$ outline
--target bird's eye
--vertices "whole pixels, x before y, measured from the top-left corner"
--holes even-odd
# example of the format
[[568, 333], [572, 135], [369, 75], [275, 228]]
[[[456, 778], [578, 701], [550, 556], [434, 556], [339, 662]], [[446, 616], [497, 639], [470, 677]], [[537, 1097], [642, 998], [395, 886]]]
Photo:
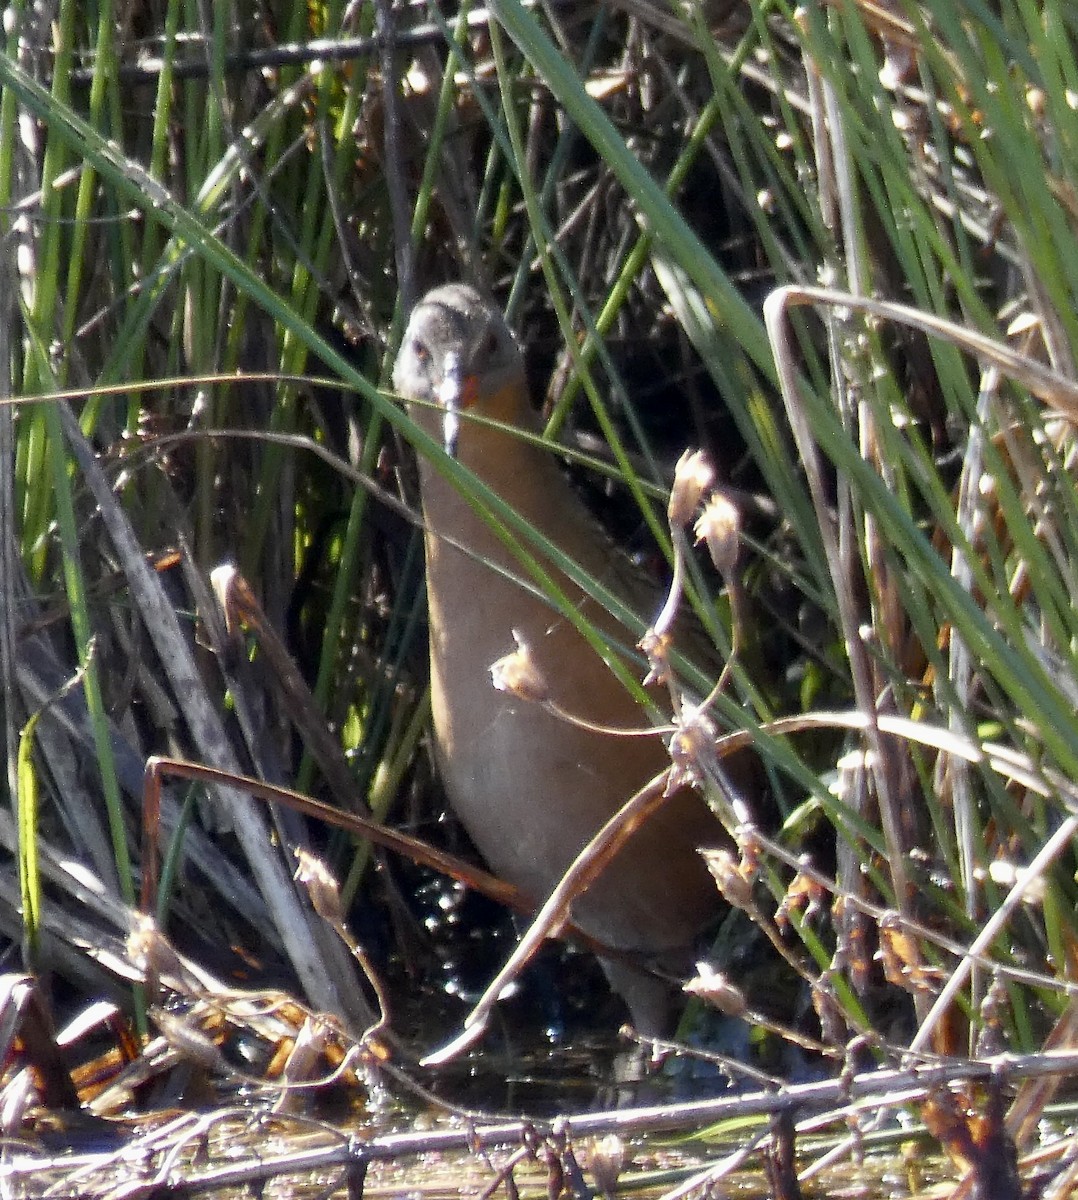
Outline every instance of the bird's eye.
[[479, 356], [484, 359], [491, 358], [496, 354], [498, 347], [498, 340], [496, 334], [492, 331], [488, 331], [483, 337], [480, 343], [478, 351]]
[[417, 361], [421, 364], [425, 364], [430, 360], [431, 356], [430, 351], [426, 345], [418, 341], [414, 343], [414, 353]]

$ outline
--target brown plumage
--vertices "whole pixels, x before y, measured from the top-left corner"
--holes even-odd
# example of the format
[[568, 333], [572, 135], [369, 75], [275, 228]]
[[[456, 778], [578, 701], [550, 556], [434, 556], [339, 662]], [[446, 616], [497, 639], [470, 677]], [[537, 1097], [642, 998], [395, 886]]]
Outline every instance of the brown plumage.
[[[596, 829], [637, 790], [669, 763], [660, 738], [614, 738], [576, 728], [541, 708], [498, 692], [491, 685], [489, 666], [512, 648], [512, 630], [524, 636], [558, 704], [599, 724], [637, 728], [643, 721], [639, 706], [569, 622], [538, 597], [487, 564], [521, 575], [517, 560], [456, 489], [426, 461], [419, 462], [425, 524], [433, 716], [439, 765], [452, 806], [491, 868], [541, 903]], [[687, 791], [675, 797], [633, 837], [600, 879], [573, 904], [573, 919], [589, 934], [618, 949], [638, 951], [679, 974], [689, 967], [695, 938], [719, 905], [716, 890], [695, 847], [720, 843], [721, 829], [700, 798]], [[474, 412], [532, 432], [539, 429], [528, 399], [521, 355], [499, 311], [466, 285], [449, 285], [430, 292], [413, 311], [394, 370], [394, 387], [407, 400], [439, 401], [443, 393], [446, 354], [457, 354], [465, 398]], [[646, 618], [652, 618], [662, 598], [637, 580], [570, 488], [551, 453], [508, 432], [474, 422], [463, 416], [456, 456], [543, 535]], [[666, 1022], [670, 989], [646, 973], [610, 961], [603, 966], [643, 1032], [659, 1032]], [[562, 575], [557, 581], [586, 615], [616, 643], [625, 644], [626, 630]], [[444, 415], [415, 403], [409, 410], [416, 421], [441, 440]]]

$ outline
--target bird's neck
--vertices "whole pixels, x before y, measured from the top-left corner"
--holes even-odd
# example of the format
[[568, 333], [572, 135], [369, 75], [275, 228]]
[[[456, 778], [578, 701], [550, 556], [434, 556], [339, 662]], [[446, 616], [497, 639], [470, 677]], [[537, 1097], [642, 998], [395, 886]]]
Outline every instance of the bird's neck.
[[[535, 529], [556, 543], [562, 544], [567, 522], [571, 525], [578, 519], [577, 506], [551, 451], [522, 439], [515, 431], [482, 425], [464, 420], [456, 458]], [[495, 532], [454, 485], [442, 477], [430, 463], [422, 459], [420, 469], [424, 516], [428, 533], [428, 568], [436, 568], [440, 544], [446, 537], [474, 554], [502, 566], [512, 566], [517, 561]]]

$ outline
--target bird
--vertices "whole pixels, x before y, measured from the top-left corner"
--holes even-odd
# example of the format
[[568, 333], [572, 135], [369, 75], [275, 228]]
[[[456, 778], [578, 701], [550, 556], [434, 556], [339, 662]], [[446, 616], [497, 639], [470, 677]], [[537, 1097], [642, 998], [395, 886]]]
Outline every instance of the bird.
[[[452, 483], [420, 455], [419, 477], [425, 541], [432, 718], [436, 763], [451, 807], [489, 867], [540, 906], [599, 826], [670, 762], [660, 737], [618, 738], [568, 722], [552, 709], [494, 689], [488, 669], [517, 638], [527, 646], [555, 705], [605, 728], [640, 728], [641, 706], [570, 621], [520, 582], [521, 566], [511, 551]], [[392, 382], [414, 422], [453, 451], [456, 458], [562, 552], [648, 620], [662, 602], [658, 586], [636, 572], [571, 487], [550, 447], [520, 434], [540, 434], [539, 418], [530, 401], [523, 356], [498, 306], [466, 283], [449, 283], [429, 291], [412, 310], [395, 362]], [[684, 787], [634, 834], [597, 880], [573, 902], [572, 921], [593, 938], [659, 969], [659, 975], [619, 957], [600, 960], [613, 990], [622, 996], [637, 1032], [654, 1037], [669, 1032], [675, 1002], [669, 980], [690, 970], [699, 934], [720, 908], [720, 897], [697, 848], [723, 845], [719, 824], [700, 796]], [[625, 645], [626, 629], [563, 573], [551, 571], [571, 603], [616, 646]], [[448, 396], [460, 397], [462, 412], [445, 409]]]

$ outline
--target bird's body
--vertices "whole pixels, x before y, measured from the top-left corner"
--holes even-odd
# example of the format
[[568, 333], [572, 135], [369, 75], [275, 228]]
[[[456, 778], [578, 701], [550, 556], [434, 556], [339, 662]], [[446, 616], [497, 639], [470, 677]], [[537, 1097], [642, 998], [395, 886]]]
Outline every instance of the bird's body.
[[[618, 738], [578, 728], [548, 710], [493, 689], [490, 664], [512, 648], [514, 630], [527, 643], [557, 705], [604, 727], [639, 728], [642, 709], [567, 619], [510, 576], [522, 574], [517, 559], [462, 495], [425, 460], [420, 465], [426, 546], [433, 718], [440, 768], [452, 806], [490, 867], [541, 904], [598, 827], [668, 763], [660, 737]], [[700, 798], [686, 791], [674, 797], [634, 835], [597, 881], [573, 905], [573, 920], [590, 935], [620, 950], [639, 952], [676, 971], [686, 968], [695, 937], [718, 906], [716, 890], [695, 848], [717, 842], [718, 826]], [[396, 390], [411, 401], [438, 398], [445, 352], [459, 351], [475, 412], [535, 432], [521, 360], [502, 317], [470, 288], [451, 284], [427, 295], [411, 317], [394, 373]], [[646, 593], [571, 489], [550, 452], [517, 436], [464, 417], [456, 457], [562, 552], [648, 618], [659, 599]], [[658, 981], [621, 963], [606, 963], [607, 974], [628, 1003], [636, 1026], [653, 1033], [662, 1025], [668, 990]], [[589, 620], [608, 633], [612, 645], [625, 644], [627, 631], [565, 576], [556, 572], [558, 583]], [[441, 429], [441, 414], [413, 403], [412, 416], [432, 432]]]

